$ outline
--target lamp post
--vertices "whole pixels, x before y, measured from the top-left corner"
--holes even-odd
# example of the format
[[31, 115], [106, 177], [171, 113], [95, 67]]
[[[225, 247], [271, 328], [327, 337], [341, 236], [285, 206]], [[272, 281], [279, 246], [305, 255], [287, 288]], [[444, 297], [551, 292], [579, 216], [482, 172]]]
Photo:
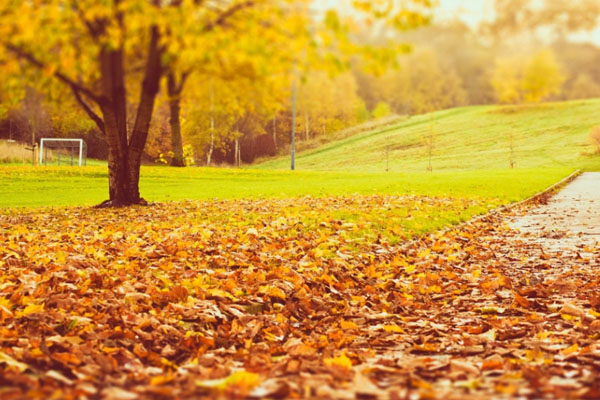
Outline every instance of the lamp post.
[[292, 116], [291, 151], [291, 171], [295, 170], [295, 147], [296, 125], [297, 101], [297, 79], [298, 78], [294, 77], [292, 85]]

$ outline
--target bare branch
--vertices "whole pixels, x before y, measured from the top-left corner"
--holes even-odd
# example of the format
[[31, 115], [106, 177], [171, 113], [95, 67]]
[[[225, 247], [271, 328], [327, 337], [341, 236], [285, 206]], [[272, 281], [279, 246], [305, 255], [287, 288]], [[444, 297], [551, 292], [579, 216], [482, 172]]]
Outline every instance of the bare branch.
[[71, 88], [77, 101], [88, 115], [96, 124], [100, 130], [104, 134], [105, 130], [104, 122], [100, 116], [94, 112], [92, 108], [85, 100], [82, 96], [79, 90], [71, 86]]

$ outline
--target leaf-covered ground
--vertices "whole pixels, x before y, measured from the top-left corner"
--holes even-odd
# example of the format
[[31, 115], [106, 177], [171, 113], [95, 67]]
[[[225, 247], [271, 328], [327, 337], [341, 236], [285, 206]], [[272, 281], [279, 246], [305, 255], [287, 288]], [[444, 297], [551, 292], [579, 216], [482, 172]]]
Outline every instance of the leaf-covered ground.
[[545, 398], [599, 398], [600, 342], [599, 247], [589, 246], [573, 253], [546, 253], [534, 242], [525, 242], [507, 224], [505, 214], [493, 216], [412, 241], [402, 240], [420, 232], [416, 226], [432, 218], [447, 218], [442, 210], [454, 209], [456, 215], [486, 206], [481, 201], [387, 196], [170, 203], [141, 208], [110, 210], [66, 209], [59, 213], [17, 212], [0, 217], [0, 398], [95, 399], [256, 397], [287, 398], [479, 398], [502, 397]]

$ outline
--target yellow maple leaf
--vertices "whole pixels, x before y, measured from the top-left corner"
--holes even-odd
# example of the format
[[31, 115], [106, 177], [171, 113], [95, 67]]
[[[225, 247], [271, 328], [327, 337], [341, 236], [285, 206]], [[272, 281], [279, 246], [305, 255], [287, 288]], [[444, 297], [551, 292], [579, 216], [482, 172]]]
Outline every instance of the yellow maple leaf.
[[335, 366], [340, 367], [344, 369], [350, 369], [352, 366], [352, 361], [347, 357], [345, 353], [343, 353], [339, 355], [339, 356], [331, 358], [326, 358], [324, 359], [324, 363], [328, 366], [332, 367]]
[[566, 321], [572, 321], [578, 319], [578, 317], [573, 315], [567, 314], [561, 314], [562, 319]]
[[285, 294], [280, 288], [273, 286], [262, 286], [259, 288], [259, 292], [263, 294], [266, 294], [272, 297], [276, 297], [281, 299], [283, 300], [287, 299]]
[[20, 317], [29, 315], [34, 313], [43, 312], [44, 310], [44, 305], [43, 303], [41, 304], [31, 304], [27, 306], [26, 306], [24, 310], [17, 313], [17, 317]]
[[565, 355], [569, 355], [575, 353], [579, 351], [579, 347], [577, 343], [576, 343], [571, 346], [562, 350], [561, 353], [561, 354]]
[[235, 387], [244, 392], [248, 392], [261, 383], [262, 379], [258, 374], [250, 372], [244, 370], [240, 370], [233, 373], [227, 377], [220, 379], [196, 381], [196, 384], [201, 387], [211, 389], [216, 389], [220, 391], [224, 391], [230, 387]]
[[12, 307], [12, 304], [10, 300], [3, 297], [0, 297], [0, 306], [3, 306], [9, 309]]
[[173, 380], [175, 376], [169, 375], [159, 375], [151, 378], [150, 383], [150, 385], [156, 386], [164, 384], [169, 382]]
[[383, 328], [385, 332], [391, 332], [400, 333], [404, 333], [404, 331], [400, 326], [396, 325], [384, 325]]
[[356, 329], [359, 327], [352, 321], [347, 321], [344, 320], [340, 321], [340, 327], [343, 329]]

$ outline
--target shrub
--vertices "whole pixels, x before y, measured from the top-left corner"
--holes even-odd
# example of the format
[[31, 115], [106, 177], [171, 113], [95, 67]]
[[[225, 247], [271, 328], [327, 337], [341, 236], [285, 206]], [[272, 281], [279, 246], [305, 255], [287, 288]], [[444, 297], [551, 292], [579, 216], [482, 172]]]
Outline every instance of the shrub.
[[384, 102], [378, 102], [376, 106], [372, 113], [373, 118], [378, 119], [390, 116], [392, 113], [391, 109], [389, 104]]

